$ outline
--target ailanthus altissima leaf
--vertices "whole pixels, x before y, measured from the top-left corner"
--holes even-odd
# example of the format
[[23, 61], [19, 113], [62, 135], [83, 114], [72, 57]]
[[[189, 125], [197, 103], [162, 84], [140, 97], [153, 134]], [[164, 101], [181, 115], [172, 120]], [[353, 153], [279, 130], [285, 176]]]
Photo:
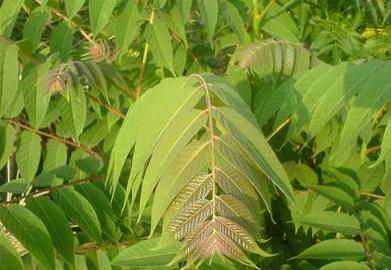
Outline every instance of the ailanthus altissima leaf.
[[164, 238], [168, 235], [182, 242], [182, 248], [174, 260], [187, 258], [189, 264], [207, 259], [219, 254], [252, 266], [245, 252], [255, 253], [265, 256], [270, 256], [258, 247], [257, 243], [260, 239], [255, 226], [259, 213], [254, 207], [261, 201], [271, 214], [270, 199], [273, 194], [269, 186], [274, 185], [292, 201], [293, 196], [288, 179], [281, 165], [256, 126], [256, 120], [238, 94], [221, 80], [211, 74], [204, 74], [165, 80], [142, 96], [129, 112], [116, 140], [109, 166], [109, 176], [108, 181], [113, 191], [117, 186], [122, 169], [129, 156], [131, 163], [131, 169], [127, 184], [127, 196], [131, 195], [132, 203], [138, 202], [138, 194], [140, 190], [140, 216], [152, 195], [153, 199], [151, 218], [151, 236], [162, 217], [164, 220]]
[[10, 242], [2, 232], [0, 230], [0, 270], [23, 270], [24, 268], [23, 263], [18, 254]]
[[16, 204], [8, 206], [0, 206], [0, 220], [4, 225], [29, 251], [44, 266], [49, 269], [55, 269], [55, 263], [54, 250], [51, 237], [42, 221], [29, 210], [22, 206]]

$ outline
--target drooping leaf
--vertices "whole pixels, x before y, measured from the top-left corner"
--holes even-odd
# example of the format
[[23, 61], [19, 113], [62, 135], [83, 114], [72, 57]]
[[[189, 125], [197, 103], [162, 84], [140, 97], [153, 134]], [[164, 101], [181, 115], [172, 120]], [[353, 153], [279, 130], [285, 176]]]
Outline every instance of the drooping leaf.
[[200, 12], [207, 30], [208, 37], [210, 42], [212, 43], [217, 23], [218, 13], [218, 1], [216, 0], [197, 0]]
[[35, 128], [39, 128], [44, 118], [49, 106], [50, 96], [48, 90], [48, 83], [49, 63], [43, 63], [31, 69], [21, 83], [26, 111], [29, 119], [29, 123]]
[[0, 220], [3, 224], [23, 245], [40, 263], [48, 269], [55, 269], [55, 263], [54, 250], [51, 238], [45, 226], [40, 219], [31, 212], [22, 206], [14, 204], [9, 206], [0, 206]]
[[15, 23], [19, 12], [24, 2], [24, 0], [17, 0], [15, 1], [4, 1], [1, 6], [0, 11], [0, 36], [5, 36], [3, 37], [8, 38], [11, 34]]
[[99, 221], [96, 212], [87, 199], [71, 188], [61, 188], [52, 194], [54, 200], [63, 210], [67, 216], [77, 224], [78, 224], [83, 231], [91, 238], [99, 242], [101, 241], [101, 229]]
[[36, 198], [29, 198], [26, 202], [27, 208], [35, 214], [45, 225], [53, 241], [53, 245], [68, 263], [74, 264], [74, 244], [72, 232], [68, 224], [68, 221], [63, 211], [53, 202], [49, 199], [45, 197], [40, 197]]
[[29, 131], [24, 131], [21, 135], [20, 145], [16, 154], [16, 161], [21, 175], [25, 180], [32, 181], [37, 173], [41, 155], [41, 140], [39, 136]]
[[0, 270], [21, 270], [25, 269], [23, 265], [23, 263], [19, 255], [14, 248], [10, 242], [2, 232], [0, 230]]
[[52, 53], [58, 53], [59, 57], [62, 61], [66, 61], [67, 60], [72, 48], [73, 40], [73, 34], [72, 30], [68, 25], [68, 24], [63, 22], [63, 23], [58, 24], [53, 30], [51, 34], [50, 44], [50, 48]]
[[171, 38], [167, 27], [163, 21], [155, 20], [154, 22], [147, 25], [145, 31], [145, 37], [147, 42], [156, 61], [161, 65], [165, 67], [169, 70], [174, 73], [173, 58], [173, 51], [172, 47]]
[[115, 7], [117, 0], [108, 0], [104, 1], [98, 0], [90, 0], [89, 3], [89, 13], [91, 24], [92, 31], [95, 37], [100, 33], [107, 24]]
[[0, 65], [0, 116], [1, 116], [10, 111], [17, 95], [18, 89], [19, 76], [18, 57], [18, 47], [14, 45], [7, 44], [0, 41], [0, 58], [1, 56]]
[[129, 1], [120, 13], [117, 20], [116, 35], [115, 34], [116, 39], [116, 43], [118, 48], [122, 53], [127, 51], [127, 50], [135, 38], [138, 32], [138, 25], [139, 13], [137, 5], [138, 5], [138, 1]]
[[85, 0], [65, 0], [65, 7], [67, 14], [69, 18], [73, 18], [80, 10], [84, 4]]
[[30, 45], [33, 52], [37, 49], [46, 24], [48, 20], [49, 16], [49, 13], [45, 5], [44, 5], [35, 9], [29, 17], [23, 29], [23, 37], [28, 40], [29, 44]]

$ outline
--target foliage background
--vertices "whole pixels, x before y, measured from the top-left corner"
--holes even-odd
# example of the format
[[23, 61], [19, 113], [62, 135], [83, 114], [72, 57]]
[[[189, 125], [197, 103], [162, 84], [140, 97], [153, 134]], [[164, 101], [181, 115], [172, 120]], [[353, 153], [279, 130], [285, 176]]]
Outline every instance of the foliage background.
[[[219, 76], [236, 90], [256, 116], [259, 126], [284, 167], [294, 189], [296, 206], [289, 205], [277, 191], [273, 196], [272, 205], [275, 225], [266, 213], [259, 225], [265, 238], [271, 239], [261, 247], [276, 256], [268, 258], [250, 254], [251, 259], [262, 269], [391, 269], [390, 233], [391, 229], [390, 179], [391, 169], [391, 125], [390, 110], [391, 88], [391, 2], [387, 0], [277, 0], [158, 0], [152, 1], [102, 0], [2, 0], [0, 11], [0, 220], [5, 227], [0, 234], [0, 269], [54, 269], [89, 269], [179, 269], [181, 265], [165, 266], [178, 250], [167, 249], [164, 256], [150, 249], [158, 240], [147, 240], [150, 227], [150, 214], [147, 207], [139, 223], [137, 210], [129, 200], [123, 212], [122, 205], [127, 178], [126, 173], [113, 198], [104, 183], [112, 149], [126, 113], [141, 96], [165, 78], [210, 72]], [[211, 265], [203, 263], [199, 269], [253, 269], [238, 263], [215, 260]], [[17, 244], [21, 259], [11, 243]]]

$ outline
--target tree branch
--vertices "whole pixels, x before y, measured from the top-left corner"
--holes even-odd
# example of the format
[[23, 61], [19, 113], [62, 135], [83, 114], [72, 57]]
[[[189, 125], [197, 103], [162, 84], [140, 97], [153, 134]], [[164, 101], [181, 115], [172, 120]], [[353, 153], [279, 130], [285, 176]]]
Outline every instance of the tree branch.
[[23, 129], [28, 130], [40, 135], [57, 141], [66, 145], [68, 145], [81, 150], [82, 151], [90, 155], [95, 156], [100, 156], [95, 152], [89, 148], [86, 147], [69, 140], [57, 136], [31, 127], [25, 124], [17, 122], [17, 121], [10, 119], [5, 119], [3, 120], [9, 124], [10, 124], [14, 125]]

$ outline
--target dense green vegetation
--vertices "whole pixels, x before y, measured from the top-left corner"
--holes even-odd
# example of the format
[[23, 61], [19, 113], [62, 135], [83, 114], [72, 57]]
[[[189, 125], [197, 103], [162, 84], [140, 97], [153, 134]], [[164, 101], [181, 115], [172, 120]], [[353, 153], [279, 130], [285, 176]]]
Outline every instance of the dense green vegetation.
[[0, 12], [0, 270], [41, 269], [150, 269], [214, 269], [377, 270], [391, 268], [391, 1], [385, 0], [2, 0]]

